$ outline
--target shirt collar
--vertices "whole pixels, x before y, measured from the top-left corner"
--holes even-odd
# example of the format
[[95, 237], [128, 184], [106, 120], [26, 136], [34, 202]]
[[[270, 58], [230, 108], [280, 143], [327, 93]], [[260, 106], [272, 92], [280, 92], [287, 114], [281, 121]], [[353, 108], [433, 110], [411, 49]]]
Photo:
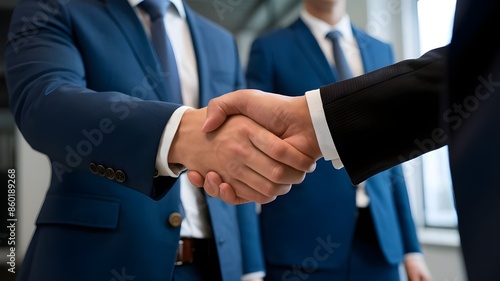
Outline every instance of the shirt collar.
[[349, 15], [345, 14], [341, 20], [335, 25], [331, 25], [317, 18], [310, 14], [307, 10], [303, 8], [301, 12], [301, 18], [311, 31], [317, 38], [324, 38], [329, 31], [335, 30], [339, 30], [342, 34], [343, 38], [348, 42], [354, 40], [354, 34], [353, 36]]
[[[166, 1], [170, 1], [171, 3], [176, 9], [180, 17], [184, 19], [186, 16], [184, 5], [182, 0], [164, 0]], [[129, 4], [133, 7], [135, 7], [145, 0], [128, 0]]]

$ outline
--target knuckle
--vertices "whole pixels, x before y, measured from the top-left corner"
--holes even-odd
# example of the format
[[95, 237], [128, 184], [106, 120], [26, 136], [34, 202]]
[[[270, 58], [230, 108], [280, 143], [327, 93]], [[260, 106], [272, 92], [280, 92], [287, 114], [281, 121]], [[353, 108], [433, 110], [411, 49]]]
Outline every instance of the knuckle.
[[277, 140], [270, 143], [269, 146], [270, 155], [275, 159], [282, 159], [287, 153], [287, 148], [281, 140]]
[[238, 157], [242, 159], [249, 159], [251, 156], [252, 152], [253, 151], [249, 149], [244, 145], [240, 143], [236, 143], [232, 145], [227, 146], [231, 154], [229, 154], [234, 156], [232, 157]]
[[243, 168], [238, 161], [228, 161], [226, 165], [226, 170], [229, 176], [233, 178], [238, 178], [243, 172]]
[[271, 176], [270, 180], [277, 183], [280, 182], [285, 182], [286, 180], [285, 178], [287, 174], [286, 170], [288, 170], [282, 165], [276, 165], [272, 168], [271, 172]]
[[269, 181], [265, 181], [262, 186], [262, 194], [266, 197], [273, 197], [279, 195], [277, 194], [276, 193], [276, 184], [273, 184], [275, 183]]

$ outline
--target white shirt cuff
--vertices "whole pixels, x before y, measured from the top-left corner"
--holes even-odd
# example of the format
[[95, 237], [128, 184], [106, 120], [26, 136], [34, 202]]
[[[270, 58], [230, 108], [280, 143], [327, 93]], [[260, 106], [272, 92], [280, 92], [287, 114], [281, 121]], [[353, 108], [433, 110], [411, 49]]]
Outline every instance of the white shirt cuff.
[[305, 93], [306, 98], [311, 117], [318, 142], [320, 149], [325, 160], [331, 160], [333, 165], [337, 169], [341, 169], [343, 166], [332, 138], [326, 119], [323, 107], [323, 105], [319, 89], [315, 89], [317, 90], [312, 90]]
[[407, 259], [422, 259], [424, 258], [423, 253], [417, 252], [409, 252], [411, 253], [406, 253], [404, 256], [405, 261]]
[[192, 108], [187, 106], [182, 106], [176, 109], [166, 124], [165, 129], [160, 140], [159, 146], [156, 159], [156, 169], [158, 170], [158, 174], [162, 176], [178, 177], [186, 168], [181, 165], [169, 165], [167, 160], [171, 144], [176, 133], [183, 115], [186, 110]]
[[242, 278], [243, 281], [248, 280], [256, 279], [265, 277], [265, 273], [262, 271], [258, 271], [260, 272], [255, 272], [243, 275]]

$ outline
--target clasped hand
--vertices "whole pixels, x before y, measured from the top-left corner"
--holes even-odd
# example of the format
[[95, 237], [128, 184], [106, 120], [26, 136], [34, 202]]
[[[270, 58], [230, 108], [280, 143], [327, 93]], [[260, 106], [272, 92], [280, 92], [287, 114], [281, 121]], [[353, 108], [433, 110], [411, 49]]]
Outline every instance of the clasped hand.
[[[182, 164], [188, 168], [188, 178], [194, 186], [203, 187], [211, 197], [219, 197], [229, 204], [238, 204], [254, 201], [260, 203], [267, 203], [288, 192], [293, 184], [302, 182], [306, 174], [314, 170], [316, 160], [321, 156], [305, 97], [290, 97], [253, 90], [239, 90], [211, 100], [207, 108], [186, 113], [181, 123], [185, 121], [191, 123], [189, 118], [197, 118], [195, 124], [204, 123], [202, 128], [195, 126], [188, 129], [192, 138], [173, 140], [179, 141], [193, 151], [191, 160]], [[195, 145], [189, 143], [187, 139], [196, 139]], [[177, 151], [181, 154], [185, 149]]]

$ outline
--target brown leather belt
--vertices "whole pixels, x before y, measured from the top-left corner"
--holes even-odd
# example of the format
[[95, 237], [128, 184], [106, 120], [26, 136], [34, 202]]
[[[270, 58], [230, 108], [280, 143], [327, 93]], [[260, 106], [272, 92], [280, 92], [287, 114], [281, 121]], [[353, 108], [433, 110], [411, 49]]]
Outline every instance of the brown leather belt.
[[208, 239], [186, 238], [180, 238], [176, 258], [175, 265], [191, 264], [203, 261], [209, 261], [213, 259], [218, 259], [217, 254], [216, 244], [214, 239]]

